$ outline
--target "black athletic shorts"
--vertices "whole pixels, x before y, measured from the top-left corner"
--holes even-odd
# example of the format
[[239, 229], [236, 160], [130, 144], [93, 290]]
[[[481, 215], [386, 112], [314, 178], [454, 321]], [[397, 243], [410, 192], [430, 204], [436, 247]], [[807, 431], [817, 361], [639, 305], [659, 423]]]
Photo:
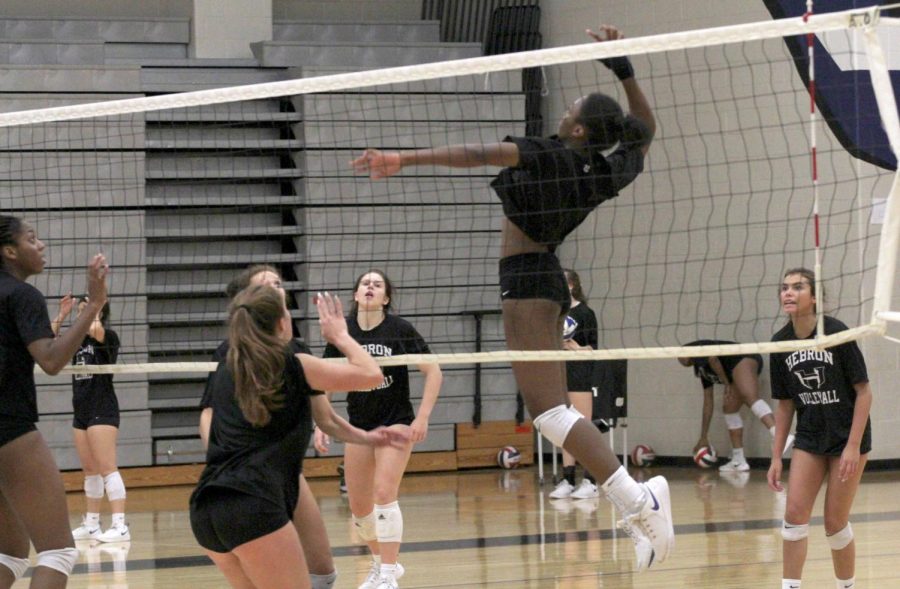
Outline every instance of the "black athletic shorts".
[[292, 513], [284, 506], [280, 507], [270, 501], [240, 491], [224, 488], [206, 488], [190, 506], [190, 522], [196, 540], [203, 548], [219, 553], [227, 553], [244, 544], [279, 530], [291, 521]]
[[73, 397], [73, 428], [84, 430], [96, 425], [109, 425], [118, 428], [120, 424], [120, 414], [118, 402], [115, 393], [95, 393], [95, 394]]
[[33, 422], [17, 419], [13, 419], [0, 417], [0, 447], [28, 433], [37, 429]]
[[557, 257], [550, 252], [518, 254], [500, 259], [499, 266], [501, 300], [522, 299], [542, 299], [558, 303], [561, 307], [561, 313], [567, 313], [571, 304], [571, 297], [563, 270]]

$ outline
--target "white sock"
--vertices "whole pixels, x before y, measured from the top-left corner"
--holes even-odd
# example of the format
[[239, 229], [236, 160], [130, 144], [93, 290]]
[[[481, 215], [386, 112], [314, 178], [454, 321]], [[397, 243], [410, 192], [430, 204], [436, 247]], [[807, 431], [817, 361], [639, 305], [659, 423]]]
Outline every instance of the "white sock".
[[124, 512], [122, 513], [112, 513], [112, 526], [122, 525], [126, 524], [125, 523], [125, 516]]
[[606, 496], [616, 507], [620, 511], [625, 512], [632, 511], [637, 505], [642, 504], [645, 500], [645, 494], [643, 489], [628, 473], [623, 466], [620, 466], [601, 486]]
[[732, 448], [732, 462], [742, 463], [746, 461], [743, 448]]
[[333, 589], [337, 576], [337, 572], [335, 571], [327, 575], [319, 575], [310, 573], [311, 587], [313, 589]]
[[836, 579], [836, 589], [855, 589], [855, 576], [849, 579], [845, 580]]
[[769, 432], [772, 438], [776, 437], [775, 436], [775, 427], [773, 424], [773, 426], [769, 428]]
[[797, 579], [782, 579], [782, 589], [800, 589], [801, 585], [801, 580]]
[[100, 514], [98, 513], [87, 512], [84, 519], [85, 523], [92, 524], [99, 524]]

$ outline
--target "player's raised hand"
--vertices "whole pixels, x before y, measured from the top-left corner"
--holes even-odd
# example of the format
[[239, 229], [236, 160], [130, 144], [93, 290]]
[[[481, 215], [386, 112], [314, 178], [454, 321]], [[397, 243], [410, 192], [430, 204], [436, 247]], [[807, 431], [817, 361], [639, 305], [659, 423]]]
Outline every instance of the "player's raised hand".
[[338, 298], [327, 293], [318, 293], [315, 298], [315, 302], [319, 315], [320, 330], [323, 337], [328, 343], [334, 343], [342, 337], [348, 335], [346, 320], [343, 314], [342, 304]]
[[104, 254], [98, 253], [92, 259], [88, 267], [87, 293], [89, 302], [94, 305], [101, 308], [104, 306], [108, 298], [106, 279], [109, 271], [109, 267]]
[[616, 27], [608, 24], [601, 24], [599, 32], [596, 32], [591, 29], [586, 29], [586, 33], [597, 42], [611, 41], [615, 40], [624, 39], [625, 35]]
[[381, 179], [392, 176], [400, 171], [402, 167], [400, 155], [398, 152], [383, 152], [377, 149], [366, 149], [359, 158], [352, 161], [351, 165], [356, 173], [368, 174], [371, 179]]

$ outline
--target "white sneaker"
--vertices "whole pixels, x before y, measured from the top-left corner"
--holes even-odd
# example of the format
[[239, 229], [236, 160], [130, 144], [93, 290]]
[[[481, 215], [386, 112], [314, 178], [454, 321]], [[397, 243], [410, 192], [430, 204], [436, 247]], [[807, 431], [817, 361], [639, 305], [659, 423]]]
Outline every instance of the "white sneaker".
[[599, 497], [599, 491], [597, 485], [586, 479], [583, 479], [580, 485], [569, 495], [573, 499], [590, 499]]
[[[377, 589], [381, 588], [384, 577], [381, 573], [379, 564], [373, 561], [368, 574], [363, 583], [357, 589]], [[393, 588], [397, 588], [397, 581], [404, 575], [405, 571], [404, 567], [400, 563], [396, 563], [396, 571], [394, 575], [390, 575], [394, 583]]]
[[552, 499], [562, 499], [569, 498], [572, 494], [575, 488], [568, 480], [564, 479], [557, 484], [556, 488], [548, 495]]
[[398, 562], [396, 572], [393, 574], [382, 574], [379, 579], [376, 589], [398, 589], [398, 579], [402, 577], [405, 571]]
[[89, 522], [85, 519], [84, 519], [81, 526], [73, 530], [72, 534], [74, 540], [78, 541], [85, 540], [91, 540], [98, 539], [102, 532], [99, 522]]
[[655, 476], [642, 485], [645, 492], [645, 501], [638, 512], [631, 514], [626, 514], [619, 525], [634, 539], [638, 571], [646, 570], [659, 562], [664, 562], [674, 548], [675, 539], [671, 508], [671, 502], [668, 484], [663, 476]]
[[725, 473], [730, 472], [746, 472], [750, 470], [749, 464], [745, 461], [739, 461], [732, 460], [727, 463], [719, 467], [719, 472]]
[[130, 542], [131, 538], [129, 528], [127, 524], [122, 523], [120, 524], [114, 524], [96, 538], [100, 542]]
[[786, 440], [785, 447], [782, 456], [787, 455], [791, 450], [794, 444], [795, 438], [795, 434], [789, 434]]

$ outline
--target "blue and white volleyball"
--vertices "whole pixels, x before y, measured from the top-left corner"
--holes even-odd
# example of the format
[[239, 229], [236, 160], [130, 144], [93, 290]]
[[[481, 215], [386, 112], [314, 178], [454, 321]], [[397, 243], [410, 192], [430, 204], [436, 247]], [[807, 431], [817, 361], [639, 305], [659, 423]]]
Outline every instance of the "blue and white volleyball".
[[578, 326], [578, 324], [576, 320], [569, 316], [566, 316], [563, 328], [563, 339], [567, 340], [572, 338]]

